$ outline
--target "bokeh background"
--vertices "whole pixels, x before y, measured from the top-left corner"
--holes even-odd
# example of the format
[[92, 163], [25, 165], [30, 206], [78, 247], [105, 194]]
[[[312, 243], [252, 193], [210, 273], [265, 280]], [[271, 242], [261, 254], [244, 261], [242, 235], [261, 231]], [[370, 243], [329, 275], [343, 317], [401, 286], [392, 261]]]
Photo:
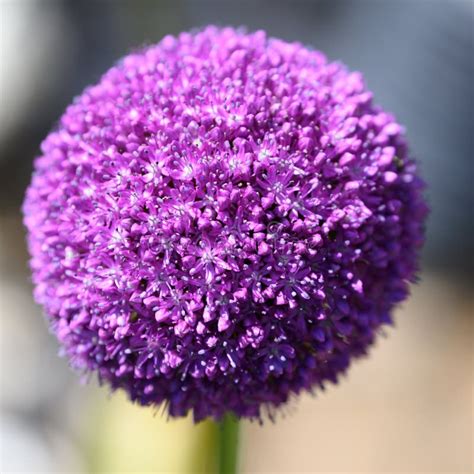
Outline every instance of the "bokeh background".
[[0, 472], [211, 472], [214, 457], [207, 447], [216, 433], [212, 426], [204, 423], [194, 428], [190, 420], [167, 421], [163, 413], [130, 405], [121, 394], [112, 396], [93, 382], [81, 385], [64, 360], [57, 356], [58, 347], [32, 297], [20, 208], [38, 146], [72, 98], [90, 83], [94, 83], [113, 62], [134, 48], [160, 40], [163, 36], [213, 23], [268, 30], [269, 34], [315, 47], [363, 72], [378, 101], [405, 123], [414, 155], [420, 160], [432, 210], [420, 283], [414, 288], [412, 298], [395, 312], [396, 325], [381, 336], [370, 358], [356, 362], [342, 383], [314, 397], [308, 395], [292, 401], [280, 414], [275, 424], [243, 423], [240, 466], [242, 472], [472, 472], [473, 468], [473, 179], [473, 3], [469, 0], [236, 1], [160, 0], [101, 1], [0, 0], [0, 14], [0, 464]]

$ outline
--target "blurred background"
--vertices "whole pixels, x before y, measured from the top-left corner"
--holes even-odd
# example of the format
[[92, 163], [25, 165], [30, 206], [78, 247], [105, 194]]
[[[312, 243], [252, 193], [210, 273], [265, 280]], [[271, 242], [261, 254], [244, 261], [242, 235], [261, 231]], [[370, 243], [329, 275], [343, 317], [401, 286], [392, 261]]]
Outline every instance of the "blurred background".
[[473, 202], [473, 4], [470, 0], [244, 1], [153, 0], [107, 1], [0, 0], [0, 461], [0, 472], [207, 472], [212, 466], [212, 454], [206, 450], [207, 442], [215, 433], [211, 425], [201, 424], [195, 429], [190, 420], [168, 421], [162, 414], [130, 405], [121, 394], [110, 397], [106, 389], [81, 383], [57, 354], [58, 347], [32, 297], [20, 207], [39, 145], [73, 97], [96, 80], [119, 58], [137, 46], [159, 41], [163, 36], [213, 23], [267, 30], [269, 34], [291, 41], [297, 40], [326, 52], [330, 59], [340, 59], [353, 69], [362, 71], [378, 102], [395, 114], [406, 127], [414, 155], [418, 158], [429, 187], [429, 200], [432, 208], [420, 284], [413, 288], [413, 297], [395, 313], [396, 325], [380, 338], [369, 359], [356, 362], [342, 383], [315, 397], [305, 396], [288, 404], [274, 424], [242, 424], [241, 472], [473, 472]]

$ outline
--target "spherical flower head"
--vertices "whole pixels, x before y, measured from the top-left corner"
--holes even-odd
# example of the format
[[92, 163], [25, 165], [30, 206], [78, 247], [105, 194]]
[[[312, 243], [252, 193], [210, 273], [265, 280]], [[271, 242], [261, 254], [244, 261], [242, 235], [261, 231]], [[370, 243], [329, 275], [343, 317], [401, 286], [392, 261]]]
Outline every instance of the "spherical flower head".
[[228, 410], [241, 417], [258, 418], [288, 400], [291, 395], [336, 381], [354, 358], [366, 353], [383, 324], [390, 323], [392, 308], [407, 296], [409, 282], [414, 279], [427, 211], [415, 163], [409, 155], [401, 126], [387, 113], [372, 103], [372, 94], [365, 87], [360, 73], [349, 72], [342, 64], [329, 62], [321, 52], [268, 37], [263, 33], [208, 27], [202, 31], [166, 37], [158, 44], [127, 56], [69, 106], [55, 130], [44, 140], [24, 205], [36, 300], [44, 307], [52, 328], [71, 363], [76, 368], [97, 373], [100, 381], [127, 391], [131, 399], [143, 405], [165, 404], [171, 416], [184, 416], [191, 410], [196, 420], [221, 417]]

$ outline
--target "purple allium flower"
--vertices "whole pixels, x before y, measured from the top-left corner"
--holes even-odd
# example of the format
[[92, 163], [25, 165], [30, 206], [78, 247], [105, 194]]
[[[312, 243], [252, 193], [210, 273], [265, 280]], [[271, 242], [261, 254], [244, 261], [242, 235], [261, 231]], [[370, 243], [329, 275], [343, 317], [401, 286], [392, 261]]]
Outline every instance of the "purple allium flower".
[[390, 323], [392, 308], [407, 296], [409, 281], [414, 279], [427, 211], [415, 163], [409, 156], [401, 125], [375, 104], [359, 73], [350, 72], [340, 63], [329, 63], [321, 52], [254, 33], [209, 27], [199, 33], [185, 33], [128, 56], [73, 102], [42, 146], [24, 205], [36, 300], [43, 305], [55, 333], [74, 367], [98, 373], [99, 380], [127, 391], [132, 400], [147, 406], [166, 403], [171, 416], [184, 416], [190, 409], [197, 420], [231, 411], [238, 416], [262, 418], [262, 408], [272, 409], [303, 389], [309, 390], [337, 380], [354, 358], [367, 352], [381, 326]]

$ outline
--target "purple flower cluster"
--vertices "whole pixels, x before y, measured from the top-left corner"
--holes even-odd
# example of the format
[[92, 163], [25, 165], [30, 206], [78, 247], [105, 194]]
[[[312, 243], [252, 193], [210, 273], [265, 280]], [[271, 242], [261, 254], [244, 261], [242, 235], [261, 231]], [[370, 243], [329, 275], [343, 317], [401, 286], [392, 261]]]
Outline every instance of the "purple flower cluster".
[[359, 73], [349, 72], [342, 64], [328, 62], [321, 52], [268, 37], [262, 32], [249, 34], [229, 28], [209, 27], [200, 32], [165, 37], [159, 44], [127, 56], [69, 106], [56, 129], [45, 139], [24, 204], [36, 299], [45, 309], [52, 328], [74, 367], [98, 373], [100, 380], [127, 391], [132, 399], [143, 405], [166, 404], [171, 416], [184, 416], [191, 410], [197, 420], [231, 411], [238, 416], [257, 418], [302, 390], [337, 381], [354, 357], [365, 354], [381, 325], [390, 323], [390, 311], [405, 298], [416, 270], [426, 211], [416, 167], [408, 152], [401, 125], [375, 104]]

